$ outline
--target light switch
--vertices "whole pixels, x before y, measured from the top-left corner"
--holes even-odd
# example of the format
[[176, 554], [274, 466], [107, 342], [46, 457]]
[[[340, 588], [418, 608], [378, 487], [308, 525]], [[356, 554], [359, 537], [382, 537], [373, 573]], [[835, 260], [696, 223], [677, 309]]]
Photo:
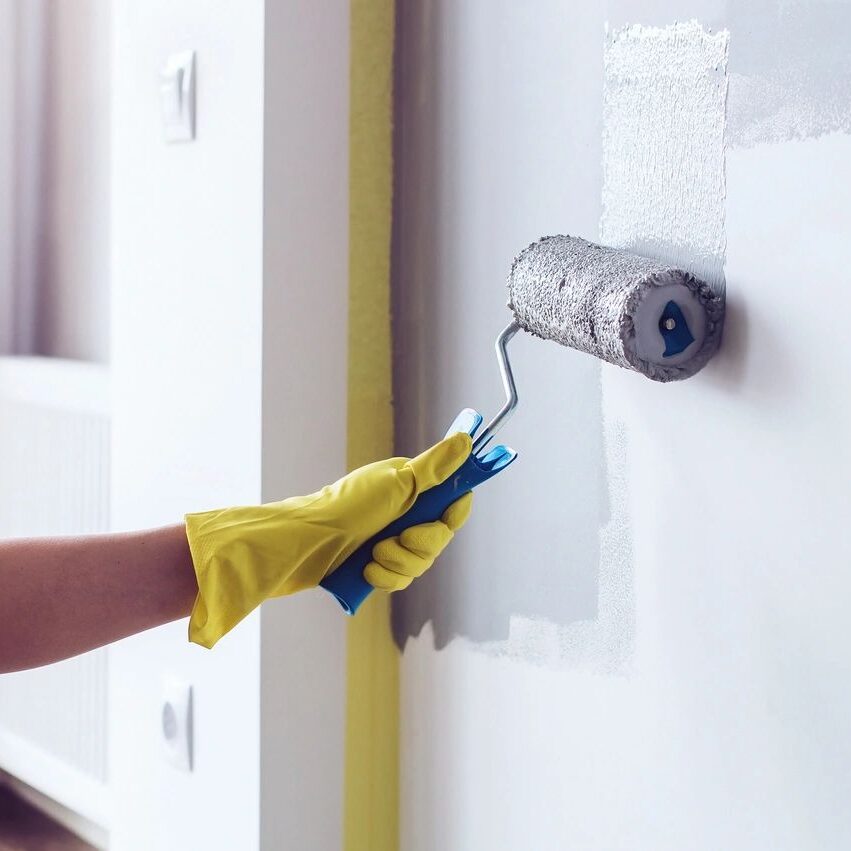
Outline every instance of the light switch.
[[177, 768], [187, 771], [192, 771], [193, 720], [192, 689], [190, 685], [169, 678], [164, 684], [160, 721], [165, 760]]
[[160, 97], [164, 137], [167, 142], [181, 142], [194, 140], [195, 133], [195, 51], [185, 51], [170, 56], [161, 70], [160, 89]]

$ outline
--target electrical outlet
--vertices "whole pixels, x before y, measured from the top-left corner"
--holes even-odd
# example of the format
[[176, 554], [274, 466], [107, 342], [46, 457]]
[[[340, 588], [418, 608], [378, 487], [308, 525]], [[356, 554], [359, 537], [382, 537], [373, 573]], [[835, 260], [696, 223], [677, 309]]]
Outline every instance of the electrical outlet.
[[188, 772], [192, 772], [192, 718], [193, 710], [191, 685], [172, 679], [167, 679], [164, 684], [160, 721], [165, 760], [177, 768]]

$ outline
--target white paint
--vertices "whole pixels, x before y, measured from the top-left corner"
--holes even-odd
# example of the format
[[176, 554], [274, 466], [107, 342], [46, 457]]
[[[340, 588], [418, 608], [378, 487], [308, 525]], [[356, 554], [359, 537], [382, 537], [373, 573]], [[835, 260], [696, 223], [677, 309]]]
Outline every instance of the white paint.
[[[160, 0], [144, 4], [124, 0], [114, 5], [113, 168], [114, 243], [113, 247], [114, 523], [121, 528], [175, 522], [187, 511], [283, 496], [332, 480], [344, 470], [345, 442], [347, 194], [347, 29], [345, 16], [315, 14], [307, 3], [282, 18], [262, 0], [214, 6], [197, 0]], [[110, 848], [278, 849], [292, 836], [300, 848], [341, 846], [346, 622], [319, 592], [264, 607], [209, 651], [187, 644], [185, 621], [129, 639], [111, 650], [111, 776], [115, 809]], [[199, 91], [196, 141], [190, 145], [165, 145], [161, 140], [157, 73], [167, 55], [189, 44], [197, 50]], [[194, 745], [192, 774], [177, 772], [163, 762], [159, 746], [161, 685], [167, 673], [193, 687]], [[302, 98], [313, 106], [315, 120], [296, 121], [284, 108]], [[322, 252], [276, 251], [271, 242], [313, 248], [321, 224]], [[298, 73], [276, 74], [285, 55], [302, 58]], [[300, 391], [314, 393], [309, 411]]]
[[731, 29], [736, 32], [738, 46], [731, 59], [728, 135], [728, 144], [746, 147], [761, 143], [816, 137], [838, 131], [851, 132], [851, 52], [848, 48], [851, 29], [851, 5], [845, 0], [756, 0], [750, 3], [730, 4], [728, 18]]
[[723, 288], [724, 218], [724, 122], [727, 87], [726, 68], [729, 36], [726, 30], [712, 34], [695, 21], [658, 28], [631, 25], [607, 34], [605, 51], [603, 212], [600, 227], [603, 243], [674, 263], [719, 289]]
[[[846, 602], [850, 592], [847, 482], [851, 476], [849, 380], [851, 361], [831, 318], [845, 316], [851, 304], [846, 268], [851, 137], [839, 135], [726, 152], [726, 205], [702, 194], [697, 248], [726, 245], [726, 254], [701, 257], [709, 269], [726, 269], [729, 313], [722, 352], [701, 375], [679, 385], [658, 386], [624, 370], [604, 369], [605, 420], [623, 427], [626, 451], [623, 498], [630, 517], [635, 627], [630, 665], [616, 675], [585, 665], [559, 669], [549, 663], [562, 647], [544, 648], [550, 658], [494, 657], [459, 639], [435, 649], [429, 625], [406, 645], [402, 668], [402, 848], [674, 851], [844, 849], [851, 844], [848, 716], [851, 712], [851, 663]], [[429, 139], [441, 215], [485, 190], [474, 172], [453, 168], [452, 150], [476, 151], [498, 202], [509, 185], [518, 209], [546, 209], [539, 231], [584, 232], [579, 212], [595, 204], [573, 181], [597, 168], [602, 152], [598, 143], [568, 150], [576, 124], [586, 127], [603, 114], [599, 86], [604, 44], [575, 77], [557, 61], [592, 39], [574, 19], [574, 33], [559, 33], [556, 47], [546, 37], [567, 18], [567, 4], [536, 6], [540, 30], [523, 30], [516, 5], [434, 4], [422, 27], [450, 53], [437, 56], [455, 75], [438, 86], [427, 73], [420, 81], [424, 95], [442, 102], [460, 87], [480, 95], [480, 111]], [[420, 254], [434, 289], [419, 294], [430, 328], [473, 328], [463, 346], [451, 343], [452, 362], [433, 369], [440, 380], [473, 381], [468, 361], [479, 358], [479, 315], [463, 308], [487, 309], [478, 275], [491, 269], [459, 250], [506, 252], [501, 203], [491, 201], [487, 217], [465, 218], [460, 244], [434, 241], [426, 214]], [[536, 550], [521, 566], [531, 583], [570, 549], [571, 517], [563, 493], [584, 487], [585, 466], [567, 477], [551, 462], [544, 476], [494, 518], [491, 494], [481, 490], [471, 524], [483, 522], [501, 542], [505, 527], [548, 540], [552, 561], [542, 566]], [[676, 167], [684, 139], [662, 133], [649, 160], [641, 138], [621, 149], [642, 162], [647, 208], [619, 218], [625, 239], [653, 239], [659, 209], [681, 210], [691, 192], [725, 186], [720, 176]], [[594, 398], [584, 383], [564, 384], [571, 353], [560, 352], [527, 388], [520, 370], [521, 416], [539, 416], [538, 380], [582, 407]], [[475, 56], [479, 26], [516, 79], [527, 80], [528, 99], [519, 107], [509, 85], [491, 102]], [[521, 422], [511, 425], [511, 443], [544, 466], [554, 443], [544, 428], [539, 438]], [[564, 212], [548, 205], [550, 187], [536, 184], [535, 171], [555, 177], [571, 206]], [[479, 129], [521, 122], [531, 131], [522, 144]], [[611, 181], [606, 204], [632, 206], [634, 189]], [[599, 35], [606, 10], [592, 3], [582, 8]], [[550, 132], [566, 140], [560, 153], [536, 145]], [[730, 29], [730, 51], [747, 50], [746, 34]], [[643, 0], [631, 8], [634, 20], [662, 4]], [[661, 234], [691, 240], [663, 218]], [[546, 500], [561, 502], [561, 521], [552, 521]], [[717, 169], [725, 160], [701, 156], [702, 167]], [[494, 576], [512, 563], [508, 544]], [[464, 558], [482, 558], [485, 550], [472, 548]], [[718, 126], [706, 129], [714, 151]], [[627, 114], [624, 130], [641, 126]], [[688, 89], [665, 82], [670, 94]], [[656, 114], [674, 116], [669, 103]], [[516, 36], [501, 42], [503, 27]]]

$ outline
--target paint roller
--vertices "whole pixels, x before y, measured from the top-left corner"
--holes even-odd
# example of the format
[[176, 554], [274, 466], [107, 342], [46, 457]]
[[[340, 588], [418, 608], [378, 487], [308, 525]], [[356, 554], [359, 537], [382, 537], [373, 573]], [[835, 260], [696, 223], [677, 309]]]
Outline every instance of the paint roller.
[[362, 575], [377, 541], [396, 536], [410, 526], [437, 520], [455, 500], [511, 465], [518, 453], [502, 444], [489, 449], [492, 440], [517, 407], [518, 396], [507, 350], [508, 341], [520, 330], [600, 358], [605, 361], [640, 373], [657, 382], [667, 382], [688, 378], [703, 368], [719, 347], [724, 315], [724, 301], [708, 285], [687, 271], [633, 253], [597, 245], [575, 236], [550, 236], [533, 243], [514, 260], [508, 280], [508, 306], [514, 318], [496, 340], [497, 357], [506, 394], [505, 404], [480, 433], [483, 417], [473, 409], [463, 409], [446, 433], [467, 432], [473, 439], [472, 454], [451, 479], [421, 494], [410, 510], [364, 544], [320, 584], [334, 595], [348, 614], [353, 614], [372, 589]]

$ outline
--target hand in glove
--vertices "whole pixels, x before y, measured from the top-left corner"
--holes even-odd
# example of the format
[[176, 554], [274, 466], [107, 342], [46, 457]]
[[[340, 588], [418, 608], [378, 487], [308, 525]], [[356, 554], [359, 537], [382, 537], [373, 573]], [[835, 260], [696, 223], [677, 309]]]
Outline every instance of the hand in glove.
[[[445, 439], [414, 459], [394, 458], [364, 466], [314, 494], [254, 507], [240, 507], [186, 515], [186, 530], [198, 583], [198, 594], [190, 618], [189, 639], [209, 648], [264, 600], [314, 587], [362, 544], [408, 510], [420, 494], [448, 479], [464, 462], [471, 452], [471, 437], [460, 432]], [[397, 537], [381, 541], [373, 548], [373, 560], [364, 571], [365, 579], [378, 590], [393, 591], [402, 589], [427, 570], [468, 518], [473, 496], [469, 493], [450, 506], [439, 521], [410, 527]]]

